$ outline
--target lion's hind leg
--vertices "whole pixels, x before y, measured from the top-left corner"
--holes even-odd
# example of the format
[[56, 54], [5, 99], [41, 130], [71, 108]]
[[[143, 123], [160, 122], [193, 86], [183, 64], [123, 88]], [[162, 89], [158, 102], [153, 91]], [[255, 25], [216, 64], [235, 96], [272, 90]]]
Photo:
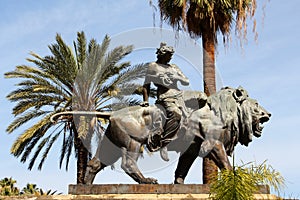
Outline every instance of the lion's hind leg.
[[139, 156], [140, 156], [140, 150], [141, 144], [138, 142], [132, 139], [128, 147], [129, 148], [122, 147], [122, 161], [121, 168], [131, 177], [137, 182], [141, 184], [157, 184], [157, 180], [153, 178], [145, 178], [139, 169], [137, 165], [137, 161]]
[[[99, 144], [97, 148], [97, 149], [96, 153], [92, 159], [88, 162], [85, 177], [85, 184], [93, 184], [93, 182], [98, 172], [105, 168], [106, 167], [112, 165], [120, 158], [121, 158], [121, 151], [119, 147], [118, 147], [109, 140], [105, 135]], [[107, 128], [108, 132], [110, 127]]]

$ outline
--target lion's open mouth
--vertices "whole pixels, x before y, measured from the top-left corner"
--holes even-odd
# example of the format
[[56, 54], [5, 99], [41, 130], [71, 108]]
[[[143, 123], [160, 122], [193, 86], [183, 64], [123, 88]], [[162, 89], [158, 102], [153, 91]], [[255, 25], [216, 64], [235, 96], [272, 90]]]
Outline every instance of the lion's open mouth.
[[264, 116], [258, 119], [258, 120], [254, 122], [253, 127], [253, 133], [255, 137], [260, 137], [262, 133], [262, 131], [264, 127], [265, 126], [261, 125], [269, 120], [269, 117], [268, 116]]

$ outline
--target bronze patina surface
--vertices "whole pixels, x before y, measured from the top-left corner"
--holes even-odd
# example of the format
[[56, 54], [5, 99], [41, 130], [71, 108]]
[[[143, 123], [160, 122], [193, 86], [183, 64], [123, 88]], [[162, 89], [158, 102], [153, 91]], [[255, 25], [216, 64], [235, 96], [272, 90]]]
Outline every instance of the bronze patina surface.
[[[168, 151], [175, 151], [180, 153], [175, 175], [174, 183], [183, 184], [191, 166], [198, 156], [211, 158], [220, 169], [232, 169], [228, 156], [232, 156], [235, 146], [239, 143], [246, 146], [253, 140], [253, 136], [260, 137], [263, 129], [262, 124], [268, 121], [272, 115], [254, 99], [250, 98], [247, 91], [243, 87], [234, 88], [226, 87], [208, 97], [203, 92], [195, 91], [180, 90], [177, 84], [188, 85], [190, 80], [181, 72], [178, 66], [169, 63], [174, 52], [173, 48], [162, 43], [157, 50], [157, 61], [148, 64], [143, 90], [144, 102], [139, 105], [126, 107], [109, 113], [105, 112], [76, 111], [64, 112], [51, 117], [51, 121], [59, 120], [61, 115], [90, 115], [94, 118], [108, 119], [109, 123], [99, 143], [95, 156], [89, 161], [84, 180], [84, 184], [92, 184], [97, 173], [106, 167], [112, 165], [121, 157], [121, 169], [139, 184], [158, 184], [158, 179], [151, 177], [145, 177], [139, 168], [137, 162], [141, 155], [141, 149], [146, 148], [149, 152], [160, 151], [162, 160], [168, 161]], [[149, 105], [148, 101], [151, 83], [156, 86], [156, 101], [155, 105]], [[165, 186], [169, 188], [178, 186]]]

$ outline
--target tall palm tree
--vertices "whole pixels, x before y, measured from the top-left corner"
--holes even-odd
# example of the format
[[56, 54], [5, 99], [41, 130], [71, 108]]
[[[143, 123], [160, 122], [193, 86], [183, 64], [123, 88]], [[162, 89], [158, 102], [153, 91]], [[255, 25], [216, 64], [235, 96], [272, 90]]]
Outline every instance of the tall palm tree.
[[[158, 5], [161, 15], [161, 20], [165, 21], [178, 31], [183, 30], [188, 32], [192, 38], [197, 38], [201, 37], [203, 50], [203, 72], [204, 90], [207, 96], [216, 92], [215, 69], [215, 48], [217, 44], [217, 36], [218, 32], [222, 33], [224, 42], [228, 41], [234, 22], [237, 35], [241, 41], [246, 38], [247, 30], [247, 18], [250, 17], [254, 22], [254, 30], [255, 28], [255, 19], [253, 18], [256, 8], [256, 0], [158, 0]], [[204, 158], [203, 163], [203, 182], [208, 184], [212, 180], [210, 177], [217, 174], [217, 166], [208, 158]]]
[[61, 112], [70, 111], [105, 111], [113, 109], [120, 104], [118, 101], [108, 101], [116, 98], [124, 100], [129, 103], [135, 102], [130, 99], [123, 96], [133, 91], [138, 87], [137, 83], [131, 82], [143, 76], [145, 72], [143, 65], [130, 66], [130, 62], [120, 62], [124, 57], [132, 51], [132, 46], [119, 46], [109, 51], [110, 38], [106, 35], [101, 44], [98, 44], [95, 39], [91, 39], [88, 44], [84, 32], [78, 32], [77, 37], [77, 41], [73, 43], [75, 51], [64, 42], [61, 36], [57, 34], [56, 39], [56, 43], [49, 45], [51, 55], [42, 57], [34, 53], [30, 53], [33, 58], [26, 59], [34, 66], [24, 65], [16, 66], [16, 70], [5, 73], [5, 78], [19, 78], [20, 82], [17, 85], [17, 89], [14, 90], [6, 97], [11, 101], [16, 103], [12, 111], [16, 118], [11, 123], [7, 128], [8, 133], [14, 132], [21, 126], [27, 124], [31, 125], [16, 139], [11, 148], [11, 152], [14, 156], [19, 157], [21, 162], [25, 162], [30, 158], [28, 169], [32, 169], [39, 157], [38, 169], [42, 169], [43, 164], [55, 142], [61, 139], [62, 143], [60, 152], [59, 163], [60, 169], [64, 162], [67, 171], [70, 158], [74, 149], [77, 160], [77, 183], [83, 183], [87, 163], [90, 157], [91, 140], [94, 134], [101, 135], [102, 127], [101, 120], [95, 117], [74, 115], [61, 118], [57, 123], [52, 123], [50, 119], [54, 115]]

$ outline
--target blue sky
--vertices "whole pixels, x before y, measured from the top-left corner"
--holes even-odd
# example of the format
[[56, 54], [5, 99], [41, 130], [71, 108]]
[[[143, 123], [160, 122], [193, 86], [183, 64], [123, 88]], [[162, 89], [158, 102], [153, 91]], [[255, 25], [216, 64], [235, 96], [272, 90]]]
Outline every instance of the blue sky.
[[[21, 127], [9, 136], [4, 130], [13, 119], [11, 112], [13, 104], [7, 101], [5, 96], [14, 89], [15, 80], [4, 79], [3, 73], [14, 70], [16, 65], [27, 64], [25, 58], [29, 57], [29, 52], [33, 51], [43, 56], [49, 53], [47, 45], [54, 43], [56, 33], [60, 33], [65, 41], [71, 45], [78, 31], [84, 31], [88, 39], [94, 38], [101, 42], [105, 34], [112, 36], [112, 45], [135, 44], [136, 49], [129, 58], [134, 62], [148, 62], [155, 59], [154, 52], [160, 41], [166, 41], [175, 47], [177, 53], [172, 61], [180, 66], [191, 80], [191, 89], [202, 89], [201, 74], [197, 73], [198, 66], [201, 62], [201, 43], [192, 41], [183, 33], [177, 41], [170, 27], [165, 26], [163, 31], [151, 28], [153, 25], [152, 10], [147, 1], [136, 0], [126, 1], [90, 0], [86, 1], [66, 0], [36, 1], [0, 0], [0, 7], [0, 86], [1, 121], [0, 126], [1, 137], [0, 142], [0, 178], [12, 177], [18, 181], [18, 187], [24, 187], [28, 182], [35, 183], [41, 188], [56, 190], [66, 193], [68, 185], [76, 182], [76, 171], [74, 158], [68, 172], [58, 169], [57, 148], [52, 150], [42, 170], [27, 170], [27, 164], [20, 163], [18, 159], [10, 155], [10, 147], [18, 135], [22, 133], [25, 127]], [[300, 59], [298, 55], [300, 44], [298, 37], [300, 34], [299, 13], [298, 9], [300, 5], [299, 0], [291, 0], [287, 3], [271, 0], [266, 6], [263, 24], [262, 4], [260, 0], [257, 15], [258, 41], [254, 42], [254, 36], [249, 29], [248, 41], [241, 50], [233, 35], [229, 48], [224, 48], [220, 41], [216, 61], [218, 72], [218, 85], [236, 87], [240, 85], [247, 89], [251, 97], [257, 99], [266, 109], [272, 113], [272, 119], [266, 124], [261, 138], [255, 138], [249, 147], [236, 146], [236, 160], [264, 162], [266, 160], [285, 177], [287, 186], [284, 191], [285, 194], [300, 198], [300, 173], [299, 146], [300, 136], [298, 126], [300, 120], [298, 103], [300, 99], [299, 87]], [[164, 163], [155, 156], [145, 155], [140, 164], [147, 176], [154, 176], [162, 183], [172, 183], [177, 155], [171, 155], [174, 159], [169, 163]], [[98, 174], [95, 183], [133, 183], [130, 178], [121, 171], [117, 163], [114, 171], [108, 168]], [[197, 159], [187, 179], [187, 183], [201, 183], [201, 159]], [[156, 167], [146, 168], [149, 162], [156, 163]], [[158, 13], [156, 13], [156, 27], [160, 24]], [[194, 74], [190, 72], [196, 70]]]

